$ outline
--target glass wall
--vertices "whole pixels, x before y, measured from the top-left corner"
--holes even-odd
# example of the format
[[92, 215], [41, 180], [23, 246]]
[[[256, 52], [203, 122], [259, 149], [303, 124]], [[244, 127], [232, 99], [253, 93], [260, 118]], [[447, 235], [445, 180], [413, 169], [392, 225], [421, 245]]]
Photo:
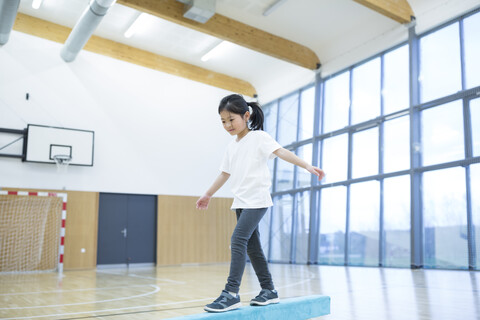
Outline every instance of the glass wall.
[[474, 251], [475, 257], [475, 262], [477, 269], [480, 269], [480, 197], [478, 196], [480, 193], [480, 164], [475, 164], [470, 167], [471, 198], [472, 200], [471, 208], [472, 212], [472, 228], [474, 233], [476, 248]]
[[295, 218], [296, 216], [295, 225], [296, 232], [295, 235], [295, 252], [294, 261], [297, 263], [306, 263], [309, 261], [308, 256], [309, 243], [310, 213], [310, 192], [302, 192], [297, 195], [296, 203], [296, 207]]
[[465, 171], [461, 166], [447, 169], [431, 171], [424, 173], [423, 178], [423, 204], [424, 226], [424, 239], [425, 243], [424, 258], [424, 266], [428, 267], [453, 268], [460, 268], [464, 269], [468, 268], [468, 252], [466, 191], [465, 188]]
[[323, 179], [323, 183], [331, 183], [339, 181], [347, 180], [348, 166], [348, 134], [342, 134], [330, 138], [326, 138], [322, 141], [323, 145], [322, 152], [322, 168], [326, 174], [325, 178]]
[[279, 103], [278, 120], [278, 133], [277, 138], [278, 142], [282, 145], [289, 145], [297, 140], [297, 124], [299, 112], [299, 98], [298, 94], [294, 94], [280, 99]]
[[349, 125], [350, 94], [349, 88], [350, 78], [350, 72], [345, 72], [334, 77], [325, 83], [324, 88], [325, 88], [324, 103], [324, 111], [323, 120], [324, 132], [328, 132], [343, 128]]
[[473, 156], [480, 156], [480, 98], [476, 98], [478, 99], [471, 100], [470, 103], [470, 110], [471, 128], [472, 136], [473, 152]]
[[294, 185], [293, 186], [294, 174], [294, 165], [291, 164], [287, 162], [283, 161], [277, 159], [276, 174], [276, 191], [282, 191], [292, 189]]
[[[479, 246], [475, 231], [475, 202], [477, 197], [473, 177], [476, 172], [473, 164], [480, 160], [475, 152], [476, 146], [479, 117], [475, 109], [477, 99], [471, 99], [478, 95], [480, 81], [477, 73], [480, 65], [474, 55], [480, 54], [480, 38], [473, 32], [478, 32], [480, 24], [480, 14], [476, 13], [460, 19], [446, 26], [420, 37], [420, 82], [421, 102], [428, 102], [417, 107], [420, 113], [421, 162], [423, 166], [418, 169], [422, 172], [421, 193], [423, 224], [423, 260], [423, 266], [431, 268], [469, 269], [480, 269], [474, 249]], [[474, 88], [473, 92], [465, 90]]]
[[315, 87], [313, 86], [309, 88], [302, 91], [300, 97], [301, 101], [300, 110], [299, 133], [298, 140], [303, 140], [308, 139], [313, 137], [314, 129], [314, 118], [315, 96]]
[[374, 175], [378, 174], [378, 155], [379, 151], [378, 142], [379, 137], [378, 128], [374, 128], [354, 133], [352, 137], [353, 146], [352, 151], [353, 156], [352, 165], [352, 178], [357, 178]]
[[379, 204], [380, 190], [378, 181], [367, 181], [367, 182], [352, 184], [350, 187], [350, 224], [348, 249], [348, 261], [350, 265], [378, 266], [379, 262]]
[[420, 39], [420, 77], [419, 77], [421, 97], [421, 102], [429, 101], [440, 98], [444, 96], [458, 92], [462, 89], [460, 52], [459, 29], [458, 23], [454, 23], [449, 26], [425, 36]]
[[[480, 269], [480, 58], [480, 12], [468, 14], [423, 35], [410, 36], [409, 41], [419, 44], [411, 48], [405, 43], [325, 78], [318, 78], [316, 83], [289, 94], [265, 106], [265, 129], [284, 146], [305, 160], [323, 168], [327, 176], [319, 183], [305, 170], [279, 159], [269, 163], [274, 180], [272, 190], [275, 205], [261, 230], [270, 234], [262, 236], [262, 242], [268, 240], [268, 256], [271, 261], [339, 265], [465, 269]], [[408, 63], [418, 60], [418, 70]]]
[[410, 229], [411, 220], [410, 217], [411, 213], [410, 206], [410, 175], [403, 175], [390, 178], [384, 180], [383, 191], [384, 215], [383, 219], [384, 223], [384, 229], [383, 236], [385, 243], [384, 248], [382, 265], [386, 266], [405, 267], [410, 267], [411, 244]]
[[262, 107], [262, 109], [264, 113], [264, 130], [268, 133], [274, 138], [276, 138], [277, 126], [277, 122], [278, 104], [275, 102], [269, 104]]
[[343, 186], [337, 186], [339, 187], [325, 188], [321, 190], [320, 223], [320, 232], [318, 258], [319, 263], [324, 264], [343, 265], [345, 262], [345, 254], [346, 216], [347, 192], [347, 188]]
[[388, 114], [405, 109], [409, 108], [409, 60], [408, 51], [409, 47], [406, 45], [403, 46], [395, 50], [389, 52], [384, 55], [384, 82], [382, 90], [383, 104], [384, 114]]
[[480, 33], [480, 14], [477, 13], [463, 20], [464, 36], [465, 64], [465, 71], [466, 89], [472, 88], [480, 85], [480, 59], [477, 58], [480, 57], [480, 44], [478, 40], [478, 36]]
[[422, 111], [422, 124], [421, 128], [423, 165], [430, 165], [462, 159], [465, 157], [464, 150], [463, 120], [462, 101], [458, 100], [442, 105]]
[[408, 116], [404, 116], [384, 122], [384, 134], [383, 155], [384, 159], [383, 164], [383, 170], [385, 173], [410, 169], [410, 125]]
[[263, 250], [266, 256], [270, 250], [270, 230], [271, 222], [272, 208], [269, 208], [266, 213], [265, 215], [260, 222], [258, 227], [260, 235], [260, 239]]
[[[312, 175], [307, 171], [302, 168], [296, 167], [297, 173], [297, 177], [296, 181], [297, 181], [296, 187], [301, 188], [306, 187], [311, 185], [311, 181]], [[296, 153], [300, 158], [304, 159], [311, 164], [312, 160], [312, 153], [313, 149], [312, 144], [308, 144], [302, 146], [298, 148]]]
[[380, 78], [381, 74], [380, 69], [380, 58], [376, 58], [353, 69], [352, 76], [352, 92], [351, 123], [354, 124], [366, 121], [374, 118], [380, 115], [380, 92], [381, 88], [380, 83]]
[[290, 262], [292, 235], [292, 223], [293, 213], [292, 209], [293, 199], [292, 195], [283, 195], [274, 199], [274, 207], [272, 211], [271, 222], [271, 238], [269, 260], [280, 262]]

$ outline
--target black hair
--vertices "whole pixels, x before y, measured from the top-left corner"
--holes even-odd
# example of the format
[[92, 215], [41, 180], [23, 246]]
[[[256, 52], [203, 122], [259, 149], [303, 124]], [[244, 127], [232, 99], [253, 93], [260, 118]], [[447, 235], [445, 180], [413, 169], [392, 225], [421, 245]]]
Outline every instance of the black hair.
[[218, 109], [219, 114], [224, 110], [229, 112], [243, 116], [249, 109], [251, 106], [252, 110], [249, 120], [249, 128], [252, 130], [263, 130], [264, 115], [262, 110], [260, 104], [256, 102], [247, 102], [241, 95], [237, 94], [232, 94], [223, 98], [220, 103]]

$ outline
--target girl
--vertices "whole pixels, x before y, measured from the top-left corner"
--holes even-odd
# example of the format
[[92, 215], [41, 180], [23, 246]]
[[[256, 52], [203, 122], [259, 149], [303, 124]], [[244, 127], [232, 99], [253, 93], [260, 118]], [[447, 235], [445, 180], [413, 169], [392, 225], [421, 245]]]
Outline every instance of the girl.
[[221, 100], [218, 110], [223, 126], [231, 135], [236, 137], [228, 146], [220, 168], [221, 173], [203, 196], [196, 203], [197, 209], [207, 209], [210, 199], [221, 186], [230, 178], [234, 200], [231, 209], [236, 211], [237, 223], [231, 238], [231, 259], [230, 272], [225, 288], [215, 301], [205, 306], [205, 310], [211, 312], [223, 312], [235, 309], [241, 306], [240, 299], [238, 293], [246, 262], [247, 253], [262, 288], [258, 296], [250, 301], [250, 305], [266, 305], [279, 302], [278, 294], [274, 287], [265, 256], [261, 247], [258, 225], [268, 208], [273, 205], [270, 193], [271, 179], [266, 160], [277, 157], [303, 168], [315, 175], [321, 180], [325, 175], [322, 170], [309, 164], [291, 152], [283, 148], [263, 130], [264, 115], [258, 103], [253, 102], [247, 103], [241, 95], [234, 94], [225, 97]]

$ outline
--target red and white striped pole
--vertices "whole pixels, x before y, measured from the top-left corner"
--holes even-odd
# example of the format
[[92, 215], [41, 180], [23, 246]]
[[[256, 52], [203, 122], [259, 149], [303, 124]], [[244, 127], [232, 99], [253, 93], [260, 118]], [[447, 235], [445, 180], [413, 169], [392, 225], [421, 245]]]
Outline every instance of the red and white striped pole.
[[18, 191], [10, 191], [0, 190], [0, 195], [7, 195], [26, 196], [30, 196], [53, 197], [58, 197], [62, 198], [62, 215], [60, 232], [59, 251], [58, 266], [58, 270], [61, 274], [63, 271], [64, 250], [65, 236], [66, 215], [67, 199], [67, 194], [65, 193], [36, 192]]

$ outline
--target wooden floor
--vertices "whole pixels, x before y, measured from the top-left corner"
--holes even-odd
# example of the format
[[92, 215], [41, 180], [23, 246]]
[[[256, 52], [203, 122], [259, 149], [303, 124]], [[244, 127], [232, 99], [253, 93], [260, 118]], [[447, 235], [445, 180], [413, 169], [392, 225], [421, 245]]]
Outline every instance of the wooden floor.
[[[15, 274], [0, 274], [0, 319], [98, 319], [115, 320], [138, 319], [160, 319], [203, 312], [203, 306], [217, 297], [223, 287], [228, 271], [228, 264], [212, 265], [150, 268], [102, 269], [95, 271], [66, 271], [61, 278], [55, 273]], [[460, 271], [428, 270], [292, 265], [271, 264], [271, 271], [281, 298], [293, 297], [314, 294], [322, 294], [331, 296], [331, 315], [318, 318], [323, 320], [404, 319], [464, 320], [480, 319], [480, 276], [478, 272]], [[240, 294], [244, 305], [260, 290], [253, 269], [248, 264]]]

